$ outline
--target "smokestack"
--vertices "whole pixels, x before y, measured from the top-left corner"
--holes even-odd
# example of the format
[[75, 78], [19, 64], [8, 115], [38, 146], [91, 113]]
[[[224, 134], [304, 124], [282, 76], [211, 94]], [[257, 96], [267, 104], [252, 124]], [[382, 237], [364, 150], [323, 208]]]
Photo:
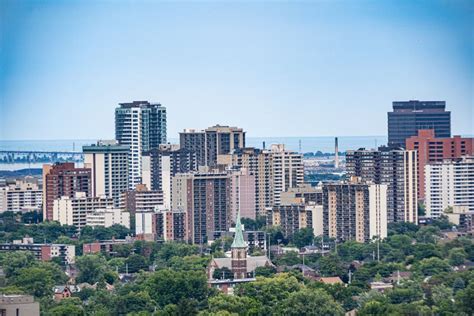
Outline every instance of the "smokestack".
[[266, 145], [264, 140], [263, 143], [263, 149], [265, 149], [265, 145]]
[[335, 168], [339, 168], [339, 164], [338, 149], [338, 137], [335, 137], [335, 165], [334, 163], [335, 167]]

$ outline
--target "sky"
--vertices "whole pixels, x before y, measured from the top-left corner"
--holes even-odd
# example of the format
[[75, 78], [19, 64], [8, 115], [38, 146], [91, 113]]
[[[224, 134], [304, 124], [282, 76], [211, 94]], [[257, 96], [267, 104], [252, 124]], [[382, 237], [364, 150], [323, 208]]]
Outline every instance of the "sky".
[[445, 100], [452, 115], [452, 134], [474, 135], [474, 1], [336, 1], [220, 2], [100, 1], [31, 1], [1, 0], [0, 7], [0, 140], [75, 139], [105, 139], [114, 137], [114, 110], [118, 103], [136, 100], [148, 100], [166, 105], [168, 118], [168, 137], [175, 139], [183, 128], [204, 128], [216, 124], [244, 127], [248, 136], [338, 136], [387, 135], [387, 114], [394, 100]]

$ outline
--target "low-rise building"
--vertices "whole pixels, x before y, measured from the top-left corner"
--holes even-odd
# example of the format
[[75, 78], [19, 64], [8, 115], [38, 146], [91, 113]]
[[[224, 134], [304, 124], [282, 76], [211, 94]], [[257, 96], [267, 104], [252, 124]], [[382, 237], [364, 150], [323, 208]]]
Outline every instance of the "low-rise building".
[[111, 208], [107, 208], [105, 209], [97, 209], [93, 212], [86, 215], [86, 226], [110, 227], [114, 225], [121, 225], [127, 227], [125, 228], [130, 228], [130, 213], [125, 211], [121, 209]]
[[64, 264], [71, 264], [75, 262], [75, 245], [57, 244], [45, 244], [33, 243], [32, 238], [24, 238], [21, 240], [16, 240], [12, 243], [4, 243], [0, 244], [0, 252], [27, 251], [33, 253], [36, 259], [43, 261], [50, 261], [52, 258], [59, 257]]
[[8, 295], [4, 294], [0, 294], [0, 316], [18, 316], [22, 315], [31, 316], [40, 316], [40, 308], [39, 303], [34, 301], [34, 297], [29, 295], [25, 295], [11, 294]]

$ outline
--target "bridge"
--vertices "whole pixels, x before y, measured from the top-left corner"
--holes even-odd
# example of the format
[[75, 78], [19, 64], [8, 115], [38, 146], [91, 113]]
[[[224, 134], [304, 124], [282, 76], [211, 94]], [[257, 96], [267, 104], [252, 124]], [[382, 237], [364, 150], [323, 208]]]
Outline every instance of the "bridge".
[[0, 164], [17, 163], [44, 163], [67, 162], [83, 162], [84, 157], [82, 152], [64, 152], [60, 151], [56, 152], [38, 151], [18, 151], [0, 150]]

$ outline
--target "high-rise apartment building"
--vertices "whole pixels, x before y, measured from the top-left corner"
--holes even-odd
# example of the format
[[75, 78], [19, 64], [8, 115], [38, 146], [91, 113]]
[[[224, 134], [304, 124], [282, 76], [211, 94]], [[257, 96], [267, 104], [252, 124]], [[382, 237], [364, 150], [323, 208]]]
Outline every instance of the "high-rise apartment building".
[[76, 192], [84, 192], [85, 196], [92, 196], [91, 171], [89, 168], [76, 168], [74, 163], [59, 163], [52, 165], [43, 165], [43, 218], [46, 220], [53, 220], [53, 210], [54, 200], [66, 196], [72, 198], [75, 196]]
[[229, 170], [231, 183], [230, 187], [231, 209], [231, 218], [236, 218], [239, 211], [242, 218], [247, 218], [256, 219], [255, 196], [255, 176], [250, 174], [246, 169], [242, 168], [242, 169], [233, 170]]
[[184, 211], [186, 214], [186, 235], [191, 243], [203, 244], [212, 239], [212, 235], [214, 231], [225, 231], [229, 229], [231, 222], [231, 175], [226, 172], [200, 172], [198, 173], [180, 173], [173, 177], [173, 189], [172, 209], [176, 211]]
[[136, 185], [141, 183], [142, 169], [142, 153], [158, 147], [161, 144], [166, 143], [167, 135], [166, 131], [167, 129], [166, 108], [158, 104], [149, 103], [148, 101], [134, 101], [131, 103], [121, 103], [115, 110], [115, 137], [120, 144], [129, 146], [130, 150], [129, 161], [129, 188], [133, 189]]
[[272, 155], [269, 151], [253, 148], [241, 148], [233, 152], [231, 165], [246, 169], [250, 175], [253, 175], [255, 179], [255, 208], [257, 215], [266, 216], [266, 209], [273, 206], [273, 164]]
[[282, 230], [282, 232], [285, 238], [290, 238], [299, 230], [305, 228], [313, 228], [313, 218], [312, 209], [308, 207], [304, 204], [291, 204], [287, 205], [276, 205], [271, 208], [267, 208], [267, 226], [279, 226]]
[[272, 167], [272, 178], [273, 200], [273, 204], [279, 205], [281, 201], [281, 192], [287, 191], [290, 188], [296, 187], [303, 184], [304, 180], [304, 170], [302, 154], [292, 151], [286, 150], [283, 144], [271, 145]]
[[121, 204], [121, 208], [125, 209], [130, 212], [133, 217], [136, 212], [145, 211], [152, 211], [164, 205], [163, 194], [161, 191], [149, 190], [146, 185], [142, 184], [136, 186], [135, 190], [131, 190], [127, 191], [122, 194]]
[[467, 156], [462, 158], [445, 160], [442, 162], [435, 162], [425, 165], [425, 188], [426, 216], [437, 218], [449, 207], [466, 207], [470, 212], [474, 212], [474, 157]]
[[142, 177], [143, 183], [153, 190], [163, 192], [163, 198], [165, 208], [171, 208], [171, 185], [172, 177], [179, 173], [185, 173], [193, 171], [197, 171], [198, 167], [196, 159], [196, 153], [187, 149], [180, 149], [178, 145], [165, 144], [151, 150], [143, 154], [143, 164]]
[[474, 155], [474, 138], [463, 138], [459, 136], [455, 136], [451, 138], [437, 138], [433, 129], [427, 130], [419, 130], [417, 136], [412, 136], [406, 140], [406, 148], [410, 150], [418, 150], [418, 198], [424, 199], [425, 191], [425, 178], [424, 174], [425, 170], [425, 165], [437, 162], [441, 162], [446, 159], [457, 158], [468, 155]]
[[327, 184], [323, 186], [323, 225], [324, 235], [340, 241], [354, 240], [358, 242], [365, 242], [369, 241], [374, 237], [385, 238], [387, 235], [387, 215], [386, 198], [387, 186], [383, 185], [352, 183], [340, 183], [336, 184]]
[[91, 169], [92, 191], [92, 196], [105, 196], [113, 198], [116, 206], [119, 206], [121, 196], [123, 192], [128, 190], [128, 161], [130, 148], [126, 145], [120, 145], [114, 140], [112, 141], [99, 141], [95, 144], [88, 146], [83, 146], [84, 160], [84, 165]]
[[207, 165], [208, 166], [215, 167], [218, 163], [218, 155], [230, 155], [234, 149], [245, 148], [245, 133], [242, 128], [217, 125], [208, 128], [204, 131], [200, 131], [191, 129], [185, 129], [180, 135], [180, 148], [187, 149], [193, 151], [196, 153], [197, 162], [199, 166]]
[[355, 151], [351, 150], [346, 152], [346, 169], [349, 177], [358, 177], [363, 182], [388, 185], [387, 201], [388, 213], [388, 222], [396, 222], [402, 221], [417, 223], [418, 219], [417, 211], [418, 207], [417, 202], [417, 188], [418, 184], [417, 177], [418, 173], [417, 168], [417, 150], [392, 149], [387, 147], [379, 147], [378, 150], [370, 150], [360, 149]]
[[405, 143], [406, 139], [412, 136], [416, 136], [419, 129], [435, 129], [435, 137], [446, 138], [451, 137], [451, 113], [445, 110], [446, 106], [446, 101], [424, 101], [413, 100], [409, 101], [397, 101], [393, 102], [393, 112], [388, 112], [388, 143], [390, 147], [405, 147]]

